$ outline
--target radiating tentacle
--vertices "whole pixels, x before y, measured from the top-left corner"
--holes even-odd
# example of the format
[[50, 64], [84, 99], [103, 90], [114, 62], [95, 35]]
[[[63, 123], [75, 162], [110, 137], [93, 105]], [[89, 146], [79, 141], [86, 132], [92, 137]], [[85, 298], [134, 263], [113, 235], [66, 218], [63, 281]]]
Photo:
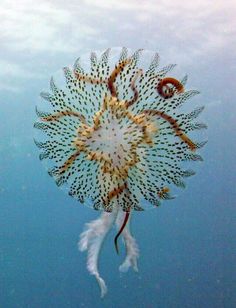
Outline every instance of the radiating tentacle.
[[[139, 256], [139, 250], [136, 241], [132, 236], [130, 230], [130, 217], [122, 233], [122, 237], [123, 237], [126, 249], [126, 255], [125, 259], [121, 265], [120, 264], [119, 270], [122, 272], [127, 272], [130, 267], [132, 266], [132, 267], [137, 273], [138, 269], [137, 264], [137, 260]], [[116, 226], [119, 231], [124, 220], [125, 212], [121, 210], [119, 210], [116, 220]]]
[[102, 244], [108, 232], [111, 228], [117, 216], [117, 208], [110, 213], [105, 212], [101, 214], [101, 216], [97, 219], [92, 221], [86, 225], [86, 230], [80, 235], [80, 239], [78, 245], [80, 251], [88, 251], [87, 258], [87, 268], [90, 273], [95, 276], [99, 285], [101, 292], [101, 298], [107, 293], [107, 288], [105, 282], [101, 277], [99, 273], [98, 266], [98, 259]]

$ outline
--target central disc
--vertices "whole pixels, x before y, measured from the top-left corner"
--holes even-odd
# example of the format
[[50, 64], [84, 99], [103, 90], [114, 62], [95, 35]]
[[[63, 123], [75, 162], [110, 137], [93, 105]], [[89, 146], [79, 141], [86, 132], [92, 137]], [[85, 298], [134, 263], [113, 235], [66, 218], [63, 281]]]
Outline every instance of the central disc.
[[111, 96], [106, 96], [103, 101], [102, 108], [94, 115], [93, 120], [94, 124], [92, 127], [85, 125], [84, 129], [78, 131], [79, 135], [75, 144], [88, 154], [87, 159], [91, 160], [95, 160], [100, 163], [105, 173], [112, 173], [122, 177], [122, 178], [127, 176], [129, 168], [135, 164], [138, 160], [137, 148], [139, 144], [145, 141], [145, 136], [146, 132], [144, 123], [142, 118], [135, 117], [129, 112], [128, 112], [124, 101], [119, 101], [115, 98]]

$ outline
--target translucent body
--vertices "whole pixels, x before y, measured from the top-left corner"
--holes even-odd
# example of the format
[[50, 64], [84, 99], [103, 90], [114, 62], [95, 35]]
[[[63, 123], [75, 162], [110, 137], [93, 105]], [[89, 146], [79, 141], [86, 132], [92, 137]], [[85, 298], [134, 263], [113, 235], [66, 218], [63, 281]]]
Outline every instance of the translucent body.
[[[50, 104], [47, 112], [36, 110], [41, 120], [34, 125], [46, 134], [47, 139], [36, 143], [41, 150], [40, 159], [46, 159], [54, 164], [48, 171], [59, 186], [65, 184], [68, 188], [69, 194], [83, 203], [88, 200], [92, 201], [94, 209], [105, 211], [100, 218], [88, 224], [87, 228], [81, 236], [79, 246], [82, 251], [88, 250], [88, 269], [96, 278], [100, 286], [102, 297], [106, 292], [105, 283], [99, 274], [97, 264], [99, 254], [102, 243], [108, 231], [115, 222], [120, 229], [126, 212], [143, 210], [142, 200], [146, 200], [154, 206], [160, 205], [161, 200], [173, 198], [171, 192], [172, 186], [185, 187], [183, 179], [194, 174], [192, 170], [182, 170], [182, 162], [192, 160], [201, 160], [201, 156], [195, 152], [205, 144], [191, 140], [188, 135], [191, 131], [205, 128], [205, 124], [192, 122], [204, 108], [198, 108], [190, 113], [180, 113], [180, 107], [190, 98], [199, 92], [194, 90], [185, 91], [186, 77], [181, 81], [167, 75], [175, 65], [170, 65], [162, 69], [158, 68], [159, 58], [157, 54], [140, 50], [130, 54], [126, 48], [107, 50], [98, 57], [95, 53], [91, 53], [89, 66], [87, 58], [78, 59], [72, 69], [64, 68], [65, 82], [59, 89], [51, 79], [51, 93], [42, 92], [41, 96]], [[127, 254], [126, 259], [119, 269], [125, 271], [131, 266], [137, 271], [138, 249], [127, 224], [123, 231]]]

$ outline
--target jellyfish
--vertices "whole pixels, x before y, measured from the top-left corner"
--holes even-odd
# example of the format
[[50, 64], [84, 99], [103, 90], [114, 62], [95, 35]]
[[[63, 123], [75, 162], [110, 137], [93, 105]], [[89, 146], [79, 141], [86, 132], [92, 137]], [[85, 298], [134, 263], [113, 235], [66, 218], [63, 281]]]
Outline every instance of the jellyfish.
[[173, 192], [176, 187], [185, 188], [184, 178], [196, 174], [192, 169], [183, 169], [184, 162], [201, 161], [202, 157], [197, 152], [206, 143], [190, 139], [189, 134], [207, 127], [204, 123], [194, 122], [204, 108], [199, 106], [189, 113], [180, 110], [187, 101], [200, 92], [193, 90], [186, 90], [187, 75], [181, 81], [170, 75], [174, 65], [159, 68], [159, 57], [157, 53], [140, 49], [134, 52], [126, 48], [112, 48], [100, 53], [93, 52], [77, 59], [73, 67], [65, 67], [61, 78], [64, 84], [57, 85], [52, 77], [50, 84], [50, 92], [41, 92], [45, 112], [35, 108], [39, 120], [33, 126], [43, 132], [43, 137], [35, 142], [40, 150], [39, 158], [46, 161], [49, 175], [53, 177], [57, 185], [66, 187], [69, 195], [77, 199], [82, 204], [91, 206], [101, 214], [97, 219], [87, 223], [80, 237], [78, 245], [80, 251], [87, 251], [87, 269], [97, 280], [102, 297], [107, 293], [107, 287], [99, 272], [98, 261], [102, 245], [108, 232], [115, 224], [117, 231], [114, 240], [115, 251], [119, 254], [119, 237], [123, 237], [126, 255], [118, 270], [125, 272], [130, 268], [138, 272], [137, 262], [139, 255], [139, 249], [137, 243], [130, 230], [130, 222], [133, 211], [141, 212], [147, 207], [159, 207], [162, 201], [174, 198]]

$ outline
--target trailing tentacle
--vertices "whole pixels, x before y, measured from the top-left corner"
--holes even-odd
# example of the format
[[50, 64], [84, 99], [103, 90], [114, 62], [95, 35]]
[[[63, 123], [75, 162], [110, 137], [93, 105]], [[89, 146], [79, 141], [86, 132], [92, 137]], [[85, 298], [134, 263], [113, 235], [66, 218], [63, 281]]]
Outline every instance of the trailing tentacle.
[[95, 276], [100, 288], [101, 292], [101, 298], [107, 293], [107, 288], [105, 282], [99, 273], [98, 266], [98, 260], [101, 248], [102, 245], [107, 234], [111, 228], [116, 218], [117, 214], [117, 209], [114, 209], [112, 213], [103, 212], [98, 219], [92, 221], [86, 225], [86, 229], [80, 236], [80, 240], [78, 244], [79, 250], [83, 252], [87, 250], [88, 251], [87, 260], [87, 268], [90, 273]]

